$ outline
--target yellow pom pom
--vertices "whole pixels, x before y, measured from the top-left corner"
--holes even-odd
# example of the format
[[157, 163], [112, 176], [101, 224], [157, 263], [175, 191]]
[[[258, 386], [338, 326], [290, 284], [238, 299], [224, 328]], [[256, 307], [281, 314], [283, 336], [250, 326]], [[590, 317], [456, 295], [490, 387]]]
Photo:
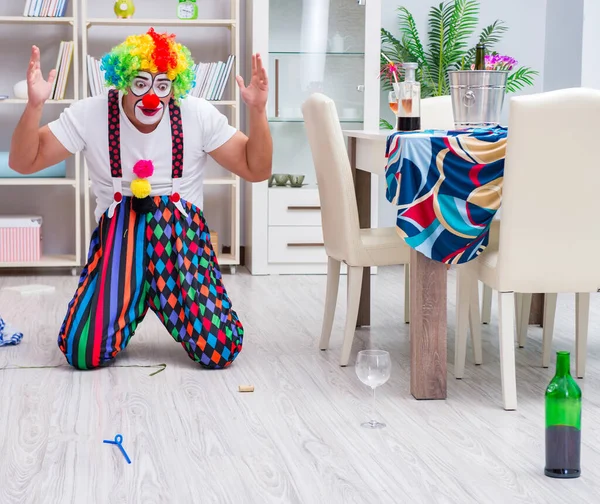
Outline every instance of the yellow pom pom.
[[130, 189], [134, 196], [141, 199], [146, 197], [151, 194], [151, 186], [150, 182], [146, 179], [138, 179], [133, 180], [130, 185]]

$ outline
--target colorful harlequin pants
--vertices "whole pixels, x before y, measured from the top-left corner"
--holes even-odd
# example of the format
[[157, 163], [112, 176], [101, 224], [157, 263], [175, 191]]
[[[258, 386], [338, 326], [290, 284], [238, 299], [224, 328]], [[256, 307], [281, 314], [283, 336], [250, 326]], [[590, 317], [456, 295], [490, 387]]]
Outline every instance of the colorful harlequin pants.
[[188, 216], [183, 216], [166, 195], [153, 198], [158, 210], [145, 214], [139, 214], [132, 210], [131, 198], [125, 196], [110, 219], [104, 213], [93, 235], [87, 263], [82, 272], [76, 292], [70, 303], [59, 334], [58, 343], [68, 362], [78, 369], [95, 368], [110, 361], [126, 347], [149, 307], [155, 312], [174, 339], [185, 348], [190, 358], [207, 368], [224, 368], [231, 364], [242, 348], [244, 330], [232, 306], [222, 282], [219, 266], [211, 244], [209, 230], [201, 212], [197, 207], [184, 202]]

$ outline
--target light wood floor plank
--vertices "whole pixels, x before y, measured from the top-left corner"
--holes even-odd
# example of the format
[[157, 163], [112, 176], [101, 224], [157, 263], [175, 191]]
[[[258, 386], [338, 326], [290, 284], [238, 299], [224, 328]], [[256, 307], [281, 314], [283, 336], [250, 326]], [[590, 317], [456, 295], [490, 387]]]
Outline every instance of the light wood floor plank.
[[[322, 503], [460, 503], [513, 503], [596, 502], [600, 487], [600, 341], [600, 304], [597, 295], [592, 294], [586, 378], [578, 381], [584, 393], [581, 479], [566, 482], [544, 477], [544, 390], [553, 373], [556, 349], [569, 349], [574, 353], [574, 295], [559, 295], [550, 369], [542, 368], [541, 327], [530, 327], [526, 348], [516, 350], [518, 411], [502, 410], [498, 342], [497, 297], [494, 301], [491, 324], [483, 327], [483, 366], [474, 366], [470, 350], [463, 380], [453, 377], [455, 289], [454, 271], [448, 274], [448, 398], [444, 401], [417, 401], [410, 395], [410, 326], [403, 323], [403, 268], [381, 268], [372, 281], [371, 326], [357, 329], [348, 368], [339, 367], [345, 311], [345, 275], [342, 279], [329, 351], [318, 350], [326, 276], [285, 276], [253, 277], [242, 271], [224, 276], [225, 284], [246, 329], [245, 347], [233, 367], [219, 372], [198, 369], [150, 311], [130, 345], [111, 368], [82, 372], [70, 369], [57, 346], [57, 332], [78, 279], [69, 277], [0, 277], [0, 316], [25, 333], [19, 346], [0, 348], [0, 367], [58, 365], [56, 369], [0, 370], [0, 451], [3, 463], [0, 473], [0, 503], [44, 503]], [[371, 415], [370, 391], [355, 377], [354, 364], [358, 349], [385, 348], [392, 354], [393, 369], [390, 381], [376, 392], [376, 415], [388, 428], [375, 432], [359, 427]], [[25, 297], [1, 290], [4, 286], [43, 282], [56, 286], [55, 294]], [[120, 433], [133, 464], [128, 465], [117, 447], [101, 442]], [[154, 368], [116, 366], [167, 364], [165, 371], [151, 377]], [[240, 384], [255, 385], [254, 393], [238, 393]]]

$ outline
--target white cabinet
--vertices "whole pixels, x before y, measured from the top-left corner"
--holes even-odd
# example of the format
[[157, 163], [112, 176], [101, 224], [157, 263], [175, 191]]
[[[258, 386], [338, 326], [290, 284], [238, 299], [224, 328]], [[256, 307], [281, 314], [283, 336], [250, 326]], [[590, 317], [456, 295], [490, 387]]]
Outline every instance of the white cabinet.
[[[247, 31], [247, 62], [253, 52], [261, 54], [269, 79], [269, 98], [267, 110], [274, 145], [273, 174], [305, 176], [301, 187], [279, 186], [265, 182], [245, 185], [246, 264], [252, 274], [325, 274], [327, 269], [327, 258], [323, 244], [319, 196], [310, 148], [306, 137], [301, 109], [302, 103], [314, 92], [320, 92], [334, 99], [343, 129], [379, 129], [380, 92], [379, 72], [380, 53], [381, 0], [249, 0], [246, 5]], [[377, 223], [378, 181], [373, 180], [372, 227]]]

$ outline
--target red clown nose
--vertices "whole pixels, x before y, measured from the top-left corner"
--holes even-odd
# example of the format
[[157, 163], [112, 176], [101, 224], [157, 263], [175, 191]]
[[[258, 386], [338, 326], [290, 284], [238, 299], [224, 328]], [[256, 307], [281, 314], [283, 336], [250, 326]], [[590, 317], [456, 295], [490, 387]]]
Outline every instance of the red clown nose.
[[143, 97], [142, 102], [144, 107], [148, 109], [156, 109], [160, 104], [160, 99], [154, 94], [147, 94]]

